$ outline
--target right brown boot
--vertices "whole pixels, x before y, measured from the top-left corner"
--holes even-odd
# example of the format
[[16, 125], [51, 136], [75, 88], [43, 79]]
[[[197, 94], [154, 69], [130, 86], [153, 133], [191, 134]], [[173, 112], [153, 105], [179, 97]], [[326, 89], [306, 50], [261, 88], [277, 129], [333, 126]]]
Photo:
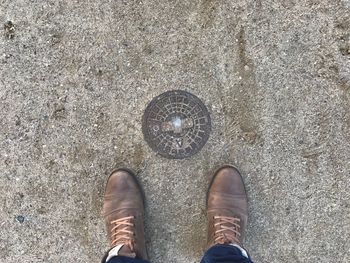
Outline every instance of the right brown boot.
[[226, 165], [222, 167], [215, 173], [208, 191], [207, 202], [208, 232], [208, 242], [207, 249], [217, 244], [235, 244], [241, 247], [244, 239], [246, 225], [247, 225], [248, 214], [247, 209], [247, 197], [242, 177], [239, 172], [235, 167]]
[[[147, 254], [145, 245], [144, 228], [144, 209], [142, 192], [134, 174], [129, 169], [118, 169], [111, 174], [108, 180], [106, 187], [104, 199], [103, 212], [111, 248], [120, 247], [118, 254], [120, 256], [143, 259], [147, 260]], [[108, 253], [102, 261], [104, 263], [108, 255]]]

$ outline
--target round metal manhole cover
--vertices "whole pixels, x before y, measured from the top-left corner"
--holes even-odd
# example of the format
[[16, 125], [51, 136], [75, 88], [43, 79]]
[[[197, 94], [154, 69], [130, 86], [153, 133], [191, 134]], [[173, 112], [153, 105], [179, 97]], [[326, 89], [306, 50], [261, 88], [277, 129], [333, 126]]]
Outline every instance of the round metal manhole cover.
[[209, 113], [206, 107], [198, 97], [188, 92], [180, 90], [175, 90], [166, 92], [154, 98], [146, 108], [143, 118], [143, 124], [142, 128], [145, 139], [151, 148], [161, 156], [172, 159], [181, 159], [189, 157], [200, 151], [207, 141], [211, 131], [211, 121]]

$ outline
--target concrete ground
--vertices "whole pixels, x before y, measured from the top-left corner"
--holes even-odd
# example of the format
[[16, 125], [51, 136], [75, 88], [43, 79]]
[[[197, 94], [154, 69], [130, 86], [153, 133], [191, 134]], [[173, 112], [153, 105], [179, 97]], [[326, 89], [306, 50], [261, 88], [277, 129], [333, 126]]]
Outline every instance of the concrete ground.
[[[250, 221], [245, 245], [255, 262], [268, 263], [293, 262], [350, 262], [350, 83], [350, 0], [173, 0], [104, 0], [100, 1], [60, 0], [0, 0], [0, 179], [0, 261], [8, 263], [23, 262], [98, 262], [108, 245], [101, 210], [105, 182], [112, 169], [121, 165], [135, 169], [147, 195], [146, 233], [150, 257], [153, 263], [199, 263], [206, 238], [205, 195], [212, 171], [224, 163], [232, 163], [239, 167], [244, 177], [249, 197]], [[210, 139], [200, 153], [187, 160], [168, 160], [155, 155], [144, 141], [141, 131], [142, 112], [154, 96], [171, 89], [184, 89], [200, 97], [208, 107], [212, 117], [213, 129]]]

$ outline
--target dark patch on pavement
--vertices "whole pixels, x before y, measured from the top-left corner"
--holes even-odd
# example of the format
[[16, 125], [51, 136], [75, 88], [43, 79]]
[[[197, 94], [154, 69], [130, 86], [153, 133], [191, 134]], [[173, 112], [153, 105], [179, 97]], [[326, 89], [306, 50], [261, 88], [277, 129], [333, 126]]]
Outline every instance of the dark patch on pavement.
[[15, 27], [12, 21], [7, 21], [4, 25], [5, 37], [8, 39], [13, 39], [15, 35]]

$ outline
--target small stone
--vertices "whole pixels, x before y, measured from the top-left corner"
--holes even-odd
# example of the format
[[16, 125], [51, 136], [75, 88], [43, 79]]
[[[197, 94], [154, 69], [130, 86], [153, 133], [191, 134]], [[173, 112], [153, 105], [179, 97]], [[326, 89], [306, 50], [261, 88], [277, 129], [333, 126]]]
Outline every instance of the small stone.
[[16, 216], [16, 221], [22, 224], [25, 220], [25, 217], [20, 215], [18, 216]]

